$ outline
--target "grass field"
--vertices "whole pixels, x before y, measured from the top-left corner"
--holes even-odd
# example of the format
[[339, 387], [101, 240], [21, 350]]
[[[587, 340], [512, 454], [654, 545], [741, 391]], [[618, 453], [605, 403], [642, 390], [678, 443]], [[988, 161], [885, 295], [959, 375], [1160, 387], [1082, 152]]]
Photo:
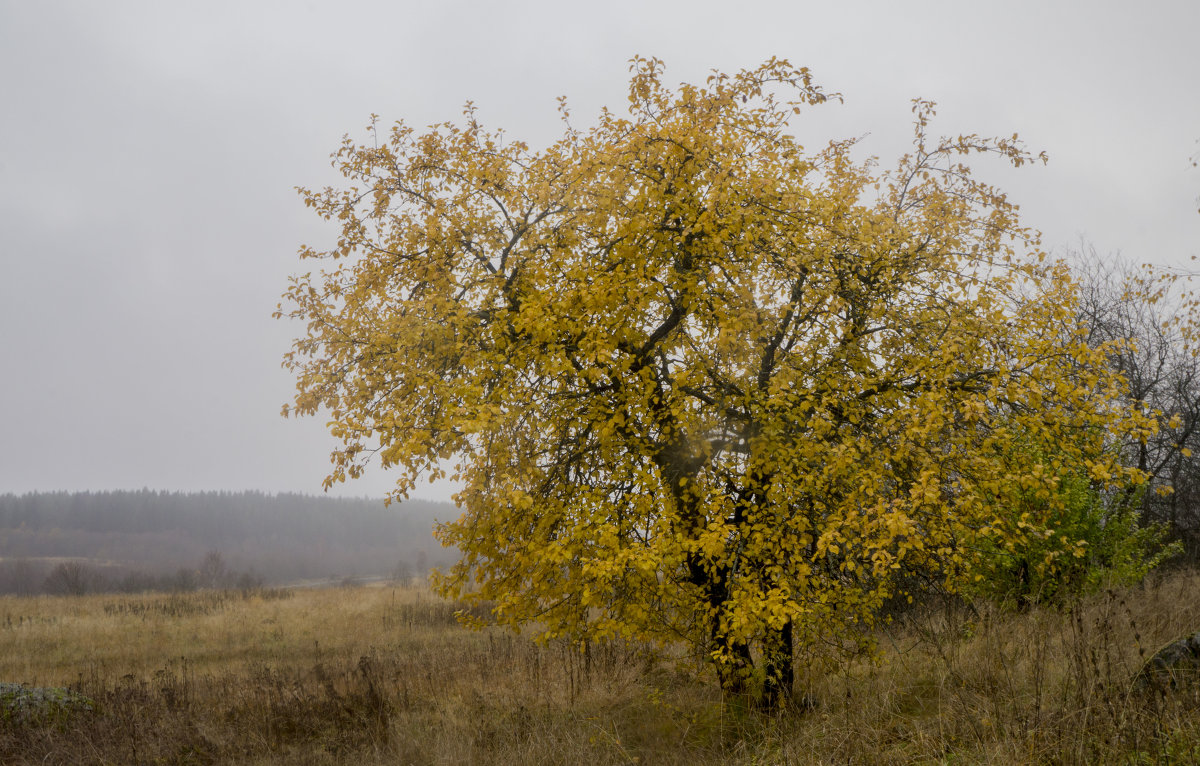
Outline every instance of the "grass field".
[[723, 701], [703, 668], [665, 661], [634, 645], [592, 646], [587, 654], [560, 642], [541, 647], [507, 631], [469, 631], [456, 625], [453, 607], [421, 591], [375, 587], [129, 596], [0, 598], [0, 682], [67, 687], [95, 701], [95, 708], [41, 719], [0, 719], [0, 764], [558, 764], [991, 763], [1200, 763], [1200, 683], [1173, 690], [1140, 692], [1130, 683], [1146, 658], [1164, 643], [1200, 628], [1200, 573], [1179, 571], [1132, 590], [1104, 592], [1070, 611], [1036, 610], [1020, 615], [960, 607], [912, 612], [880, 633], [880, 655], [827, 674], [797, 670], [809, 705], [770, 716]]

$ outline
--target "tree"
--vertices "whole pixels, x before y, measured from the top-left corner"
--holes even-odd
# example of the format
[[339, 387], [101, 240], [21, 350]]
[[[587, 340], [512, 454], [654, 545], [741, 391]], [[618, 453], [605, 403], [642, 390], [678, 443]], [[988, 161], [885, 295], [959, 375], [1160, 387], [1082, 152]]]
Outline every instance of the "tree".
[[1086, 246], [1073, 255], [1080, 289], [1079, 320], [1091, 345], [1108, 347], [1111, 366], [1127, 380], [1129, 405], [1154, 418], [1158, 426], [1152, 438], [1128, 440], [1120, 445], [1126, 462], [1137, 467], [1145, 476], [1149, 489], [1140, 496], [1141, 515], [1144, 524], [1166, 524], [1175, 538], [1184, 544], [1193, 558], [1200, 556], [1200, 359], [1200, 317], [1197, 313], [1197, 296], [1190, 291], [1188, 273], [1137, 266], [1116, 256], [1105, 258]]
[[61, 562], [53, 568], [43, 583], [43, 588], [46, 592], [57, 595], [83, 595], [91, 590], [97, 579], [95, 573], [80, 563], [75, 561]]
[[[536, 625], [540, 636], [588, 640], [622, 636], [689, 644], [712, 661], [724, 690], [776, 706], [790, 693], [797, 659], [863, 648], [880, 605], [895, 595], [898, 574], [922, 569], [954, 585], [970, 575], [971, 552], [1007, 529], [1009, 487], [1052, 498], [1064, 465], [1058, 457], [1016, 465], [1007, 459], [1018, 443], [1032, 455], [1066, 456], [1101, 487], [1136, 480], [1106, 448], [1112, 433], [1137, 434], [1152, 426], [1120, 404], [1121, 381], [1104, 364], [1104, 353], [1059, 330], [1074, 317], [1075, 290], [1065, 266], [1045, 258], [1001, 191], [974, 179], [962, 156], [981, 151], [1020, 166], [1036, 158], [1013, 139], [929, 138], [933, 104], [915, 101], [914, 149], [889, 173], [853, 158], [853, 140], [807, 153], [788, 130], [794, 116], [833, 97], [784, 61], [674, 89], [663, 85], [661, 62], [633, 60], [628, 117], [605, 110], [589, 131], [572, 128], [563, 101], [564, 137], [541, 152], [481, 127], [469, 103], [465, 125], [442, 124], [421, 135], [401, 122], [385, 133], [373, 119], [365, 145], [346, 138], [333, 163], [351, 183], [346, 189], [301, 190], [305, 203], [342, 228], [335, 248], [300, 252], [326, 269], [294, 278], [277, 313], [307, 323], [284, 363], [298, 375], [296, 401], [283, 412], [310, 415], [325, 407], [337, 447], [327, 485], [360, 475], [371, 456], [397, 471], [396, 499], [453, 459], [463, 516], [438, 531], [464, 557], [440, 582], [445, 594], [493, 603], [497, 622]], [[1027, 514], [1009, 526], [1026, 530], [1044, 522]]]
[[197, 586], [201, 588], [214, 589], [226, 587], [233, 578], [219, 551], [210, 550], [205, 555], [197, 570], [196, 577]]

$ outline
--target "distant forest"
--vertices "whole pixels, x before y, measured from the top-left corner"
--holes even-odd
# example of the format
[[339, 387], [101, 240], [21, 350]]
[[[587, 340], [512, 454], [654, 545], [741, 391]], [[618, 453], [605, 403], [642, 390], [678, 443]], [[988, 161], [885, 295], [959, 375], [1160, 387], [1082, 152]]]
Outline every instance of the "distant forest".
[[459, 514], [452, 504], [414, 500], [385, 507], [381, 500], [251, 492], [172, 493], [143, 490], [72, 493], [61, 492], [0, 495], [0, 593], [86, 592], [96, 590], [140, 590], [286, 583], [314, 579], [336, 580], [385, 575], [406, 578], [424, 575], [430, 567], [452, 563], [457, 553], [441, 547], [431, 534], [435, 521], [450, 521]]

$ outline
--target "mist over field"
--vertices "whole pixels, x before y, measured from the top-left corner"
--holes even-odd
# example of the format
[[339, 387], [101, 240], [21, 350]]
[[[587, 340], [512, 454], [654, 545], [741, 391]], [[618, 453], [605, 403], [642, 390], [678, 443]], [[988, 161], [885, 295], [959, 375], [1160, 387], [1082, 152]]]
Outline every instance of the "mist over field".
[[259, 584], [277, 585], [306, 580], [338, 580], [369, 577], [421, 578], [431, 567], [453, 561], [454, 553], [441, 547], [431, 535], [435, 520], [448, 521], [458, 514], [449, 503], [415, 500], [387, 507], [379, 500], [249, 492], [172, 493], [145, 490], [120, 492], [0, 494], [0, 593], [83, 592], [109, 590], [184, 589]]

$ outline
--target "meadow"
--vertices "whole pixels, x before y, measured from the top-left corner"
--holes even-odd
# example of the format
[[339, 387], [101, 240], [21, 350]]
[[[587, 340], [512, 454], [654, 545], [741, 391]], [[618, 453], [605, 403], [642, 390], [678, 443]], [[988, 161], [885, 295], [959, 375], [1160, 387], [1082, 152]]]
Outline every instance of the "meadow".
[[509, 631], [465, 629], [455, 619], [456, 606], [419, 589], [384, 586], [199, 592], [176, 594], [0, 597], [0, 682], [67, 687], [93, 701], [95, 706], [41, 719], [0, 719], [0, 764], [576, 764], [989, 764], [1200, 763], [1200, 683], [1142, 690], [1132, 681], [1157, 647], [1200, 628], [1200, 573], [1190, 570], [1163, 574], [1136, 588], [1105, 591], [1069, 609], [1034, 608], [1020, 615], [983, 605], [935, 603], [903, 612], [878, 633], [878, 653], [832, 670], [813, 661], [798, 668], [800, 698], [791, 709], [769, 715], [723, 699], [709, 671], [685, 658], [669, 658], [632, 643], [580, 646], [557, 641], [541, 646]]

